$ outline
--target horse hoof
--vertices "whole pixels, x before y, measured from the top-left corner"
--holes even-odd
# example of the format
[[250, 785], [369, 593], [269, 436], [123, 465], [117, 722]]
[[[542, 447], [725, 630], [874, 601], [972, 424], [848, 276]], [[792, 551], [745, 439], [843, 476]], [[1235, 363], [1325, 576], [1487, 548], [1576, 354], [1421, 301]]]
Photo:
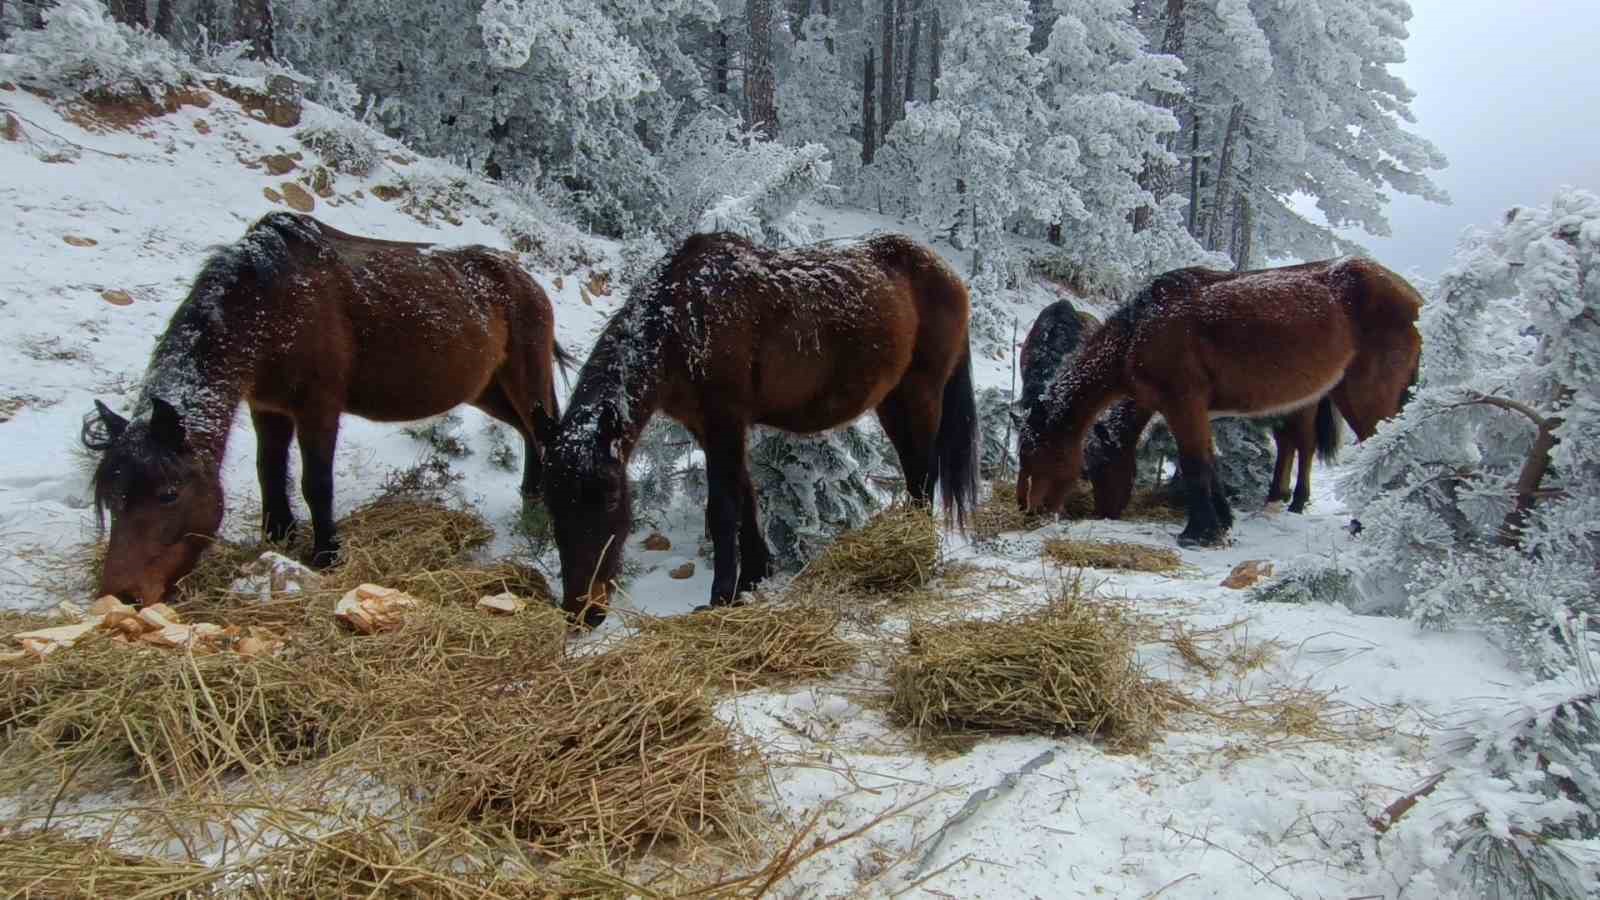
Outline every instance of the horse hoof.
[[1179, 546], [1188, 549], [1218, 549], [1230, 545], [1225, 533], [1216, 533], [1218, 534], [1195, 536], [1181, 533], [1176, 540]]

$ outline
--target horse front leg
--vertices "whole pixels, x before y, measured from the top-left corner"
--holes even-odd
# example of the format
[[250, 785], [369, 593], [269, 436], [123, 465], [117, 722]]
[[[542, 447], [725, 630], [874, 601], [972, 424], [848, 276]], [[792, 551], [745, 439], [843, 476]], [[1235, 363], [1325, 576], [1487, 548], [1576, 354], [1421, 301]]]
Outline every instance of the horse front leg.
[[1179, 465], [1186, 493], [1188, 520], [1185, 528], [1177, 540], [1181, 547], [1218, 547], [1224, 545], [1227, 531], [1231, 525], [1232, 515], [1215, 473], [1209, 418], [1204, 407], [1192, 408], [1187, 406], [1162, 412], [1178, 446], [1180, 457]]
[[294, 420], [289, 416], [252, 409], [250, 413], [257, 440], [257, 470], [263, 505], [263, 527], [266, 540], [273, 543], [284, 543], [294, 535], [295, 522], [288, 494], [288, 454], [295, 430]]
[[338, 559], [339, 548], [332, 505], [334, 483], [333, 466], [338, 430], [338, 416], [337, 412], [313, 418], [302, 418], [298, 423], [297, 433], [302, 462], [302, 493], [311, 513], [314, 538], [313, 542], [312, 565], [320, 569], [331, 567]]
[[708, 494], [706, 510], [706, 527], [713, 544], [713, 576], [710, 601], [712, 607], [733, 605], [737, 598], [740, 562], [740, 520], [745, 494], [742, 486], [750, 481], [745, 458], [745, 429], [741, 426], [723, 428], [707, 427], [705, 442]]

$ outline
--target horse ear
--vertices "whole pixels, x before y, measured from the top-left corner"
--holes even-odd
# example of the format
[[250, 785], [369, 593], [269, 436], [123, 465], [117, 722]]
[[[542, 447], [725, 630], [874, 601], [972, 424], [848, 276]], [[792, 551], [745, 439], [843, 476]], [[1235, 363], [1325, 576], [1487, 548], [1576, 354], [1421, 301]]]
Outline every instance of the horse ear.
[[560, 426], [559, 422], [548, 413], [542, 403], [536, 403], [532, 412], [534, 433], [536, 438], [547, 448], [555, 443], [559, 436]]
[[150, 425], [151, 434], [155, 439], [168, 446], [176, 448], [182, 446], [185, 440], [185, 430], [179, 413], [171, 404], [160, 398], [153, 398]]
[[128, 420], [114, 412], [97, 398], [94, 403], [100, 422], [104, 425], [107, 435], [113, 440], [121, 436], [128, 426]]

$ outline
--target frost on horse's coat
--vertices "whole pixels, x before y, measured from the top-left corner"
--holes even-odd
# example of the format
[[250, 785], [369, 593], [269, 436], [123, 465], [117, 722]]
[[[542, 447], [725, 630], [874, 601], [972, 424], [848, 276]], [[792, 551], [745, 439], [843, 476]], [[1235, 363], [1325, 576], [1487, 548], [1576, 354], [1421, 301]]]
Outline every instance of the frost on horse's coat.
[[470, 402], [521, 432], [526, 444], [523, 492], [538, 495], [543, 451], [534, 438], [532, 412], [536, 403], [555, 408], [554, 367], [569, 360], [555, 342], [552, 306], [543, 291], [508, 255], [480, 246], [446, 249], [349, 235], [306, 215], [276, 211], [257, 220], [239, 240], [212, 253], [156, 345], [130, 422], [99, 403], [84, 424], [83, 442], [102, 455], [93, 478], [97, 508], [111, 513], [111, 536], [99, 586], [102, 592], [155, 603], [193, 566], [221, 524], [223, 501], [219, 469], [237, 406], [248, 405], [256, 434], [266, 536], [286, 540], [295, 525], [287, 494], [289, 443], [298, 439], [303, 463], [303, 488], [313, 521], [315, 563], [328, 566], [338, 555], [332, 513], [332, 464], [340, 415], [346, 412], [377, 421], [412, 421]]
[[976, 493], [976, 409], [968, 344], [968, 295], [962, 282], [933, 251], [897, 234], [880, 235], [841, 246], [825, 244], [779, 252], [729, 234], [695, 234], [656, 265], [627, 302], [609, 321], [580, 373], [565, 420], [543, 419], [540, 426], [552, 448], [545, 475], [554, 535], [561, 559], [564, 607], [590, 625], [601, 622], [632, 519], [626, 464], [650, 418], [659, 411], [683, 423], [706, 453], [708, 486], [707, 523], [715, 551], [711, 603], [729, 604], [767, 575], [771, 557], [757, 523], [756, 502], [746, 461], [746, 432], [758, 424], [802, 434], [829, 430], [874, 409], [897, 451], [912, 499], [927, 502], [940, 487], [946, 512], [960, 524]]
[[1234, 273], [1193, 267], [1160, 274], [1084, 343], [1074, 365], [1062, 368], [1041, 401], [1031, 408], [1020, 432], [1019, 504], [1031, 511], [1059, 511], [1083, 467], [1083, 441], [1099, 414], [1119, 398], [1128, 398], [1141, 414], [1122, 427], [1135, 436], [1154, 413], [1163, 416], [1177, 441], [1189, 502], [1189, 518], [1179, 542], [1210, 546], [1224, 541], [1232, 513], [1214, 482], [1209, 419], [1213, 410], [1260, 416], [1315, 407], [1325, 395], [1342, 411], [1359, 436], [1370, 435], [1380, 420], [1394, 414], [1416, 369], [1422, 340], [1415, 326], [1422, 299], [1402, 277], [1367, 259], [1342, 258], [1268, 270]]

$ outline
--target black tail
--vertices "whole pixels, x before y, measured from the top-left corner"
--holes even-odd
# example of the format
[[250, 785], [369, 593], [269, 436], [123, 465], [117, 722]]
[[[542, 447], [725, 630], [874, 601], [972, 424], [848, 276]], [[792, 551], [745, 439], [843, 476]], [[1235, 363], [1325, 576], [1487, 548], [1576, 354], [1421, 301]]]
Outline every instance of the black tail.
[[935, 446], [938, 479], [947, 520], [953, 515], [958, 528], [964, 533], [967, 513], [976, 506], [978, 491], [978, 420], [970, 354], [968, 349], [945, 386], [942, 401], [941, 419]]
[[1316, 452], [1318, 457], [1322, 462], [1330, 464], [1336, 461], [1342, 438], [1342, 430], [1331, 398], [1325, 395], [1318, 401], [1315, 422]]
[[558, 342], [554, 342], [554, 362], [561, 372], [564, 383], [570, 388], [571, 384], [570, 375], [572, 368], [578, 364], [578, 360], [561, 346]]

